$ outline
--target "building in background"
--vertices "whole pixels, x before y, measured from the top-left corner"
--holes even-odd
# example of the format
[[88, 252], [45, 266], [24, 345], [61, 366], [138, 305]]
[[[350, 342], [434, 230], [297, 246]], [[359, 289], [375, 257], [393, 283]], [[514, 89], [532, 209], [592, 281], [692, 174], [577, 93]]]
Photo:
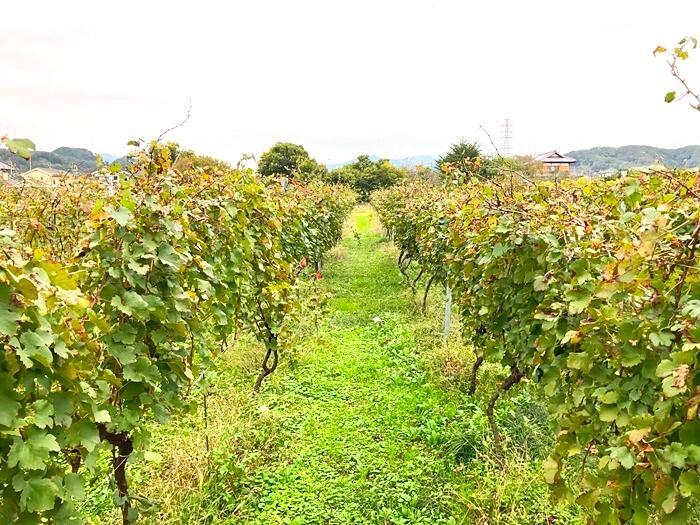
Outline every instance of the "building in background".
[[22, 174], [21, 177], [26, 184], [34, 186], [47, 187], [55, 187], [59, 184], [61, 177], [65, 176], [66, 172], [58, 169], [41, 167], [42, 168], [34, 168]]
[[570, 172], [570, 168], [572, 164], [576, 163], [576, 160], [561, 154], [558, 151], [555, 150], [535, 156], [535, 160], [542, 163], [543, 167], [543, 174], [566, 174]]
[[11, 184], [13, 183], [14, 179], [13, 175], [15, 170], [14, 170], [13, 166], [8, 165], [0, 161], [0, 183]]

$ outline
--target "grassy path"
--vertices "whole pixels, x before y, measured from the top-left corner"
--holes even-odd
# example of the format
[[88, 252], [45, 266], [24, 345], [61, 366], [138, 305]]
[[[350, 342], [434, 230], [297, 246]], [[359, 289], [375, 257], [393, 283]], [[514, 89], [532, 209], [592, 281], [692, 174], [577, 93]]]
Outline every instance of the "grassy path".
[[[468, 397], [463, 390], [472, 357], [458, 340], [440, 343], [441, 305], [440, 290], [434, 290], [428, 316], [420, 315], [395, 263], [396, 251], [382, 238], [375, 213], [369, 206], [359, 206], [349, 219], [345, 238], [329, 257], [322, 284], [332, 295], [327, 312], [316, 312], [294, 329], [295, 342], [283, 353], [279, 370], [265, 381], [260, 396], [251, 396], [250, 389], [259, 369], [260, 347], [245, 341], [223, 356], [210, 377], [208, 427], [204, 422], [201, 410], [156, 430], [156, 448], [164, 458], [130, 473], [136, 489], [157, 501], [160, 509], [144, 520], [149, 524], [225, 525], [242, 524], [275, 525], [349, 524], [414, 525], [427, 524], [526, 525], [555, 523], [562, 525], [582, 523], [574, 508], [553, 509], [541, 472], [541, 461], [548, 453], [551, 432], [546, 414], [525, 385], [499, 402], [496, 413], [507, 447], [507, 468], [495, 460], [483, 407], [504, 370], [485, 364], [476, 398]], [[116, 524], [108, 486], [92, 490], [90, 507], [101, 525]], [[205, 454], [205, 433], [212, 443], [212, 455]]]
[[[312, 302], [307, 302], [304, 322], [290, 330], [295, 334], [281, 357], [280, 368], [266, 380], [259, 396], [250, 395], [252, 384], [259, 371], [261, 347], [245, 335], [232, 349], [222, 354], [207, 375], [208, 417], [204, 418], [203, 389], [194, 394], [199, 409], [154, 429], [152, 458], [128, 469], [134, 493], [145, 496], [145, 525], [334, 525], [357, 524], [398, 525], [581, 525], [583, 521], [575, 505], [552, 506], [540, 465], [549, 452], [554, 428], [533, 390], [524, 383], [500, 399], [495, 416], [505, 441], [505, 464], [495, 460], [492, 438], [483, 409], [505, 371], [498, 365], [484, 364], [476, 397], [464, 393], [472, 356], [456, 336], [443, 345], [441, 338], [442, 297], [434, 288], [427, 316], [421, 315], [396, 266], [396, 250], [382, 237], [375, 212], [367, 205], [354, 209], [342, 242], [329, 257], [321, 287], [332, 294], [326, 311], [309, 312]], [[116, 525], [120, 520], [109, 484], [109, 460], [103, 456], [82, 508], [92, 525]]]
[[251, 496], [227, 522], [308, 524], [343, 523], [458, 523], [453, 517], [455, 501], [451, 484], [453, 469], [429, 443], [430, 421], [441, 421], [457, 414], [456, 401], [428, 381], [420, 362], [406, 290], [391, 255], [382, 243], [373, 212], [366, 206], [355, 210], [350, 223], [354, 232], [345, 238], [325, 271], [325, 284], [333, 294], [329, 315], [302, 366], [267, 385], [260, 399], [266, 408], [281, 415], [278, 421], [284, 435], [289, 437], [276, 463], [258, 469], [249, 488]]

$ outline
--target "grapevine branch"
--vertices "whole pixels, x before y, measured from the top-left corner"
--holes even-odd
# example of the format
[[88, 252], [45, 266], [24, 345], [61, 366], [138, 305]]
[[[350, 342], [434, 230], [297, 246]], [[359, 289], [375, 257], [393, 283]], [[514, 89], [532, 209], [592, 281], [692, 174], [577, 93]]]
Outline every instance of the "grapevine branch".
[[190, 98], [187, 111], [185, 116], [183, 120], [177, 124], [167, 129], [160, 134], [156, 140], [158, 142], [162, 141], [165, 136], [176, 129], [182, 127], [190, 120], [192, 111], [192, 102]]
[[692, 97], [696, 101], [689, 104], [694, 110], [700, 111], [700, 95], [690, 87], [685, 78], [680, 73], [678, 66], [678, 56], [674, 55], [674, 59], [667, 61], [670, 68], [671, 75], [679, 81], [683, 87], [685, 91], [678, 99], [679, 100], [686, 97]]
[[[501, 168], [512, 176], [515, 175], [519, 177], [536, 188], [541, 192], [539, 188], [535, 182], [529, 178], [524, 175], [521, 171], [506, 166]], [[506, 159], [502, 156], [491, 135], [482, 124], [479, 128], [486, 134], [499, 159], [503, 160]], [[511, 179], [511, 194], [512, 192], [512, 177]]]
[[668, 103], [688, 97], [692, 98], [695, 102], [690, 102], [690, 107], [695, 110], [700, 111], [700, 93], [691, 88], [687, 81], [680, 72], [679, 65], [679, 60], [685, 60], [689, 57], [688, 49], [695, 49], [697, 46], [697, 39], [691, 36], [687, 36], [682, 38], [672, 50], [668, 50], [663, 46], [657, 46], [653, 53], [655, 55], [659, 53], [664, 54], [670, 57], [666, 60], [672, 76], [680, 83], [683, 88], [683, 93], [678, 97], [675, 91], [667, 92], [665, 99]]

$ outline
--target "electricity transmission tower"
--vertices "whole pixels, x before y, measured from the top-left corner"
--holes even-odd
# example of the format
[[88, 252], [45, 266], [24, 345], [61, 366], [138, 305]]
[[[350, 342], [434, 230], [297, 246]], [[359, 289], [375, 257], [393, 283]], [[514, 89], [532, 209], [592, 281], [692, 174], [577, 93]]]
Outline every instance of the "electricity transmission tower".
[[501, 137], [503, 142], [502, 143], [502, 155], [505, 157], [510, 157], [511, 153], [512, 128], [510, 119], [506, 118], [502, 126], [502, 133]]

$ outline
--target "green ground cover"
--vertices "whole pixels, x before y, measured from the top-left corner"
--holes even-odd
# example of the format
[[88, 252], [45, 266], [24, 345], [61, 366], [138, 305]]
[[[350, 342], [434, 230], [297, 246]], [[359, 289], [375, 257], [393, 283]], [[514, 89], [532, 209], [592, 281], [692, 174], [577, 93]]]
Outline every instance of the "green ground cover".
[[[134, 487], [160, 503], [147, 523], [224, 524], [244, 523], [257, 524], [514, 524], [581, 523], [575, 508], [553, 509], [541, 473], [541, 461], [547, 456], [551, 423], [526, 384], [502, 399], [497, 411], [499, 424], [506, 437], [506, 458], [503, 464], [495, 460], [483, 407], [502, 370], [486, 366], [478, 395], [471, 399], [464, 391], [471, 356], [455, 336], [445, 344], [440, 339], [442, 294], [434, 290], [428, 312], [424, 317], [397, 269], [394, 250], [383, 236], [372, 208], [362, 205], [352, 213], [344, 239], [328, 260], [320, 286], [331, 295], [323, 313], [308, 306], [306, 318], [280, 368], [264, 385], [260, 396], [249, 393], [261, 351], [241, 341], [210, 376], [207, 429], [199, 412], [156, 431], [156, 448], [160, 455], [146, 468], [132, 473]], [[93, 488], [90, 504], [102, 523], [109, 522], [104, 513], [106, 493]], [[204, 452], [204, 435], [209, 437], [212, 453]]]

